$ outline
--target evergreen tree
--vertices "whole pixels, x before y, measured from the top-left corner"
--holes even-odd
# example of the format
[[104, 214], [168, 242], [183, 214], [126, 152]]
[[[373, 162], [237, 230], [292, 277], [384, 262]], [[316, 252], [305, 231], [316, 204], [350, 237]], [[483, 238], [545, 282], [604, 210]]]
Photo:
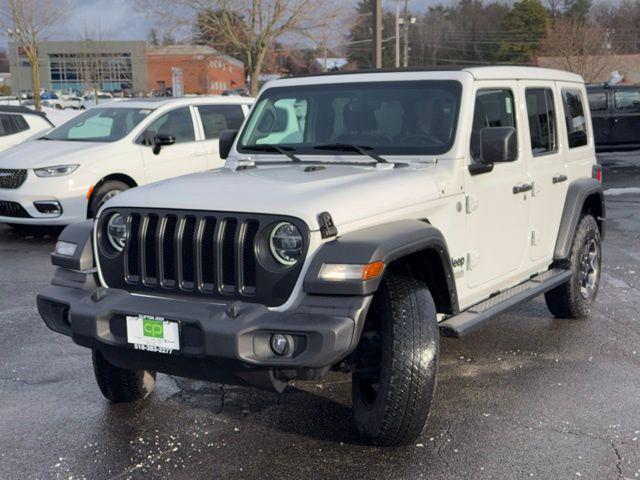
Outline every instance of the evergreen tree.
[[160, 45], [160, 41], [157, 30], [153, 28], [152, 28], [149, 33], [149, 44], [154, 47], [156, 47]]
[[[356, 20], [351, 29], [348, 36], [347, 57], [350, 62], [361, 69], [372, 68], [372, 54], [373, 36], [372, 13], [372, 2], [369, 0], [359, 0], [356, 9]], [[388, 12], [383, 12], [383, 39], [389, 38], [389, 41], [383, 42], [382, 53], [382, 66], [388, 68], [395, 66], [395, 45], [392, 37], [395, 33], [395, 28], [394, 24], [395, 20], [394, 15]]]
[[518, 64], [529, 64], [538, 51], [542, 38], [544, 37], [547, 19], [547, 12], [539, 0], [517, 0], [510, 11], [505, 16], [501, 26], [506, 38], [500, 45], [499, 56], [502, 61]]

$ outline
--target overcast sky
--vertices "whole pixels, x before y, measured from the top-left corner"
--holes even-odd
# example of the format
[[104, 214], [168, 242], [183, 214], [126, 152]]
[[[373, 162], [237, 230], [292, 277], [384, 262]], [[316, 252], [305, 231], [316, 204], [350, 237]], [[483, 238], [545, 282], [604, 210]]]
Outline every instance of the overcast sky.
[[[135, 0], [69, 0], [71, 9], [65, 20], [51, 30], [47, 36], [48, 40], [72, 40], [82, 38], [85, 30], [89, 32], [99, 32], [99, 36], [106, 40], [148, 40], [149, 31], [153, 26], [154, 22], [152, 18], [134, 8]], [[456, 0], [409, 0], [410, 9], [414, 11], [422, 11], [429, 5], [437, 3], [449, 4]], [[395, 9], [396, 0], [383, 0], [383, 8], [393, 10]], [[345, 7], [350, 8], [356, 4], [356, 0], [339, 0]]]

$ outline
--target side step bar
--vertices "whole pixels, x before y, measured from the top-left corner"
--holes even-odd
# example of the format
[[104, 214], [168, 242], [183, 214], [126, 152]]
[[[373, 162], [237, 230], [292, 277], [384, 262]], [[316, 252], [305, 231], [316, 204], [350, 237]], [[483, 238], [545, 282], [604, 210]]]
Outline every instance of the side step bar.
[[488, 299], [473, 306], [457, 315], [443, 321], [439, 325], [441, 335], [449, 337], [461, 337], [478, 328], [486, 321], [521, 303], [540, 295], [568, 281], [572, 274], [570, 270], [558, 269], [551, 269], [500, 293]]

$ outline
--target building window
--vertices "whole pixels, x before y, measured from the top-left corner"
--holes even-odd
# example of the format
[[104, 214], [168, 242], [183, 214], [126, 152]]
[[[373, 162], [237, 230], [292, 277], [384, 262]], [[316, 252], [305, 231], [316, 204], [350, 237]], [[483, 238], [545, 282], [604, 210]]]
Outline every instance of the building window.
[[91, 53], [66, 54], [49, 54], [50, 70], [52, 89], [73, 90], [83, 91], [95, 88], [105, 91], [125, 90], [133, 88], [132, 62], [130, 53]]

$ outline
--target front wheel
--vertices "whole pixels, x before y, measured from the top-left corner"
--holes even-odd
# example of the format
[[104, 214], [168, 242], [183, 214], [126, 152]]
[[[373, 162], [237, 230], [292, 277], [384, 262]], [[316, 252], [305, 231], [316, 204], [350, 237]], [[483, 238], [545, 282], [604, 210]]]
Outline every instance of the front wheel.
[[357, 429], [369, 442], [376, 445], [391, 446], [406, 445], [416, 440], [426, 423], [436, 385], [437, 363], [439, 348], [439, 335], [434, 301], [426, 285], [414, 279], [395, 275], [387, 275], [375, 296], [368, 314], [358, 351], [358, 359], [352, 379], [353, 409]]
[[573, 272], [570, 280], [545, 294], [546, 304], [551, 313], [558, 318], [574, 319], [587, 317], [598, 293], [601, 271], [601, 241], [600, 232], [596, 221], [592, 215], [585, 215], [581, 219], [575, 232], [571, 250], [571, 254], [566, 266]]
[[88, 209], [88, 214], [89, 218], [95, 218], [100, 209], [109, 199], [130, 188], [128, 185], [123, 182], [115, 180], [108, 180], [96, 187], [91, 196]]
[[130, 370], [120, 368], [112, 364], [97, 350], [93, 350], [93, 364], [96, 381], [104, 397], [114, 403], [124, 403], [136, 401], [146, 398], [154, 389], [156, 380], [156, 373], [148, 370]]

